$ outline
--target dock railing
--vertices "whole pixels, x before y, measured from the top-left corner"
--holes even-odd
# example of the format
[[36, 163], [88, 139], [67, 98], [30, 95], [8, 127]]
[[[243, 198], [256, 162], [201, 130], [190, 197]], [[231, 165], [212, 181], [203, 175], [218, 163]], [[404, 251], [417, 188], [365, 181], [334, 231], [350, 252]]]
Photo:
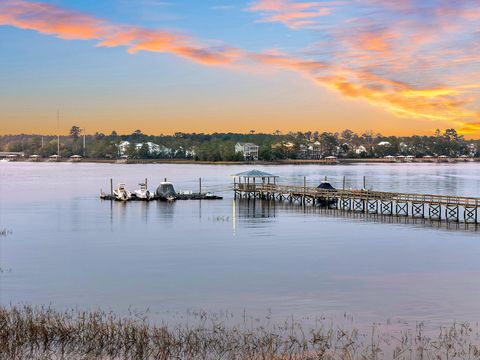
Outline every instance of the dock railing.
[[262, 183], [254, 184], [237, 183], [234, 187], [235, 191], [246, 193], [257, 193], [298, 195], [319, 198], [340, 199], [345, 198], [363, 200], [367, 200], [394, 201], [400, 203], [404, 203], [450, 205], [456, 205], [466, 207], [480, 207], [480, 198], [463, 196], [442, 195], [390, 192], [367, 190], [341, 190], [343, 189], [334, 190], [322, 189], [314, 187], [310, 187]]

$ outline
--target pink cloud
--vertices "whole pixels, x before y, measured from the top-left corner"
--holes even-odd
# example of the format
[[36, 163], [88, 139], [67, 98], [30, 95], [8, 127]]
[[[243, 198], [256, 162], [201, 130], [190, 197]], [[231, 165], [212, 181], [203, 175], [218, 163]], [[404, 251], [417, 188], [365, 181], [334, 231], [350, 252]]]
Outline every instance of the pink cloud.
[[0, 5], [0, 25], [8, 25], [23, 29], [34, 30], [43, 34], [53, 35], [66, 40], [98, 40], [97, 46], [106, 46], [111, 47], [122, 46], [127, 47], [129, 53], [135, 53], [139, 51], [161, 52], [174, 54], [207, 65], [227, 64], [235, 62], [240, 54], [240, 50], [225, 46], [209, 46], [189, 37], [169, 31], [152, 30], [134, 26], [119, 25], [79, 12], [63, 9], [49, 4], [19, 0], [4, 0]]
[[288, 0], [258, 0], [258, 1], [250, 5], [249, 10], [255, 12], [260, 12], [262, 15], [261, 22], [279, 22], [291, 28], [296, 28], [308, 26], [314, 24], [319, 17], [322, 17], [330, 14], [329, 3], [323, 2], [295, 2]]

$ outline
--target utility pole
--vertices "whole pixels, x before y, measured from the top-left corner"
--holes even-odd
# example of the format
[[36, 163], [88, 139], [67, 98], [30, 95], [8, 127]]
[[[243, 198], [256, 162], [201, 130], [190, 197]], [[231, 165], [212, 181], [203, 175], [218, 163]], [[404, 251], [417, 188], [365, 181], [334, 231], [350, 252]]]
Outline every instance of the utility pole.
[[59, 129], [60, 117], [60, 113], [58, 109], [57, 112], [57, 154], [59, 157], [60, 153], [60, 140]]

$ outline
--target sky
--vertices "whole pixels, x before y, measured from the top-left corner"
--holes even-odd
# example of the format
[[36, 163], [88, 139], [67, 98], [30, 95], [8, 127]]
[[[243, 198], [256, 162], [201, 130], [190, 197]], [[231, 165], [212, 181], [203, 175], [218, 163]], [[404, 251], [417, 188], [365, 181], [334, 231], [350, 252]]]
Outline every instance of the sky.
[[480, 136], [480, 0], [324, 0], [320, 1], [278, 0], [48, 0], [42, 1], [0, 0], [0, 134], [21, 133], [67, 133], [71, 125], [78, 125], [88, 133], [108, 132], [130, 133], [137, 129], [153, 134], [181, 132], [237, 132], [340, 131], [347, 128], [360, 132], [367, 130], [388, 135], [433, 134], [435, 129], [455, 128], [467, 136]]

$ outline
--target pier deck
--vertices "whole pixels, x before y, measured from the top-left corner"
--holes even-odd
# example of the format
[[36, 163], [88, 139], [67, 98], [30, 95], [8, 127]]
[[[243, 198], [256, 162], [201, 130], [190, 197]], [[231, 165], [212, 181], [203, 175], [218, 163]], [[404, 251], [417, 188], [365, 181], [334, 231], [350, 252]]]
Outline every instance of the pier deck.
[[330, 190], [313, 187], [284, 185], [268, 183], [234, 183], [234, 192], [236, 197], [247, 198], [269, 199], [283, 201], [305, 205], [325, 205], [347, 211], [351, 211], [385, 215], [408, 216], [438, 220], [472, 223], [478, 224], [478, 214], [480, 206], [480, 198], [473, 197], [441, 195], [388, 192], [365, 190]]

